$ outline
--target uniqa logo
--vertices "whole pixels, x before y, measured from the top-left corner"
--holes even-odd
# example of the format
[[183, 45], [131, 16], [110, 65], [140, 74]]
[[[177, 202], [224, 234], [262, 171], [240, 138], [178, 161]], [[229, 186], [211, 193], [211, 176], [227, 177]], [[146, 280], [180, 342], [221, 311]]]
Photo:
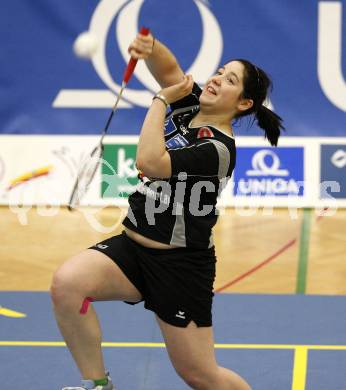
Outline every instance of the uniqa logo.
[[[238, 184], [237, 195], [243, 195], [299, 195], [299, 183], [292, 178], [286, 179], [290, 172], [286, 169], [280, 169], [281, 162], [278, 155], [272, 151], [265, 149], [266, 150], [261, 150], [254, 154], [252, 161], [252, 169], [246, 171], [246, 175], [250, 177], [249, 179], [240, 179]], [[260, 177], [264, 178], [255, 178], [255, 176]]]
[[[276, 176], [288, 176], [289, 174], [288, 170], [279, 169], [280, 167], [280, 160], [276, 153], [270, 150], [261, 150], [255, 154], [252, 159], [252, 170], [245, 171], [248, 176], [269, 176], [267, 175]], [[267, 165], [266, 157], [270, 157], [272, 161], [271, 165]]]
[[[63, 108], [105, 108], [113, 106], [115, 97], [114, 95], [119, 93], [121, 86], [114, 81], [108, 69], [106, 58], [106, 43], [112, 21], [116, 18], [115, 33], [119, 49], [126, 64], [128, 60], [127, 48], [130, 42], [136, 35], [138, 31], [138, 19], [144, 0], [102, 0], [98, 4], [92, 16], [89, 27], [89, 31], [93, 36], [97, 37], [98, 45], [97, 49], [90, 58], [95, 70], [108, 89], [104, 90], [82, 90], [64, 89], [59, 92], [53, 103], [53, 107]], [[221, 59], [223, 47], [223, 39], [219, 24], [205, 0], [192, 0], [199, 11], [202, 23], [201, 46], [194, 61], [186, 73], [193, 74], [196, 82], [202, 84], [213, 74], [219, 65]], [[152, 91], [158, 91], [158, 85], [147, 69], [143, 61], [139, 61], [134, 74], [147, 90], [140, 90], [128, 88], [124, 92], [122, 100], [118, 107], [127, 108], [134, 106], [150, 107], [153, 94]]]

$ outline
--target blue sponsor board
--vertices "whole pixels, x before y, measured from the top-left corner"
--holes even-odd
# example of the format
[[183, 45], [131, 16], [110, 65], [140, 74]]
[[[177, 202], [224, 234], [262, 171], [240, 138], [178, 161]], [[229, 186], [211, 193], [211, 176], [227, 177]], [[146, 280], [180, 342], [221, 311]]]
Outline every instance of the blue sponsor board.
[[237, 162], [234, 174], [234, 195], [239, 196], [304, 196], [304, 151], [303, 147], [262, 148], [254, 147], [239, 147], [237, 150]]
[[[275, 0], [258, 1], [250, 0], [176, 0], [172, 1], [152, 0], [137, 1], [121, 0], [100, 0], [96, 1], [76, 0], [3, 0], [0, 16], [0, 33], [2, 37], [0, 56], [1, 69], [0, 82], [0, 134], [98, 134], [104, 125], [120, 88], [125, 67], [129, 57], [126, 49], [141, 25], [148, 26], [157, 38], [163, 42], [172, 50], [185, 73], [191, 73], [198, 84], [203, 85], [220, 66], [235, 58], [245, 58], [262, 68], [271, 76], [275, 87], [271, 96], [271, 102], [275, 110], [284, 120], [288, 136], [345, 136], [346, 100], [345, 76], [346, 72], [346, 50], [344, 41], [346, 21], [345, 0], [331, 1], [311, 0], [307, 1]], [[109, 131], [114, 134], [138, 134], [153, 96], [160, 88], [138, 62], [136, 70], [125, 91]], [[90, 59], [82, 59], [76, 56], [74, 49], [85, 31], [90, 44], [84, 45]], [[256, 124], [249, 130], [246, 120], [239, 124], [242, 136], [262, 135]]]
[[322, 199], [331, 197], [336, 198], [346, 198], [346, 144], [342, 145], [321, 145], [321, 174], [320, 178], [321, 186], [320, 198]]

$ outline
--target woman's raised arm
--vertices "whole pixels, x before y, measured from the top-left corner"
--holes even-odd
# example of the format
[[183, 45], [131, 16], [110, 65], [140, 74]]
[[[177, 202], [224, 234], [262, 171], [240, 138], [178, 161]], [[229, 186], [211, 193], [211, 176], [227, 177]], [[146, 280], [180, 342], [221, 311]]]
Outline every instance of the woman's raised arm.
[[176, 84], [182, 81], [184, 76], [184, 73], [173, 53], [161, 42], [150, 34], [146, 36], [138, 33], [137, 37], [131, 43], [128, 50], [132, 57], [138, 59], [144, 59], [150, 72], [162, 88], [168, 87]]

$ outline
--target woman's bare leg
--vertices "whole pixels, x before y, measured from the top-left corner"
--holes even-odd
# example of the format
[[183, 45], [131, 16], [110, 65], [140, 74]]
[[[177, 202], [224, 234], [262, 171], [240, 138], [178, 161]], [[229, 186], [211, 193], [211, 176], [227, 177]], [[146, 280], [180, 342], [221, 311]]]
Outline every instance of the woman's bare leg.
[[56, 320], [62, 335], [84, 379], [99, 379], [105, 376], [105, 370], [101, 347], [101, 331], [98, 319], [91, 304], [87, 313], [82, 316], [79, 312], [85, 297], [91, 297], [95, 300], [123, 300], [136, 302], [142, 299], [141, 294], [126, 277], [117, 265], [108, 257], [102, 253], [94, 250], [86, 250], [67, 261], [58, 269], [54, 275], [51, 288], [51, 294]]
[[162, 333], [165, 340], [168, 353], [173, 365], [177, 372], [192, 389], [199, 390], [252, 390], [246, 381], [233, 371], [218, 366], [215, 358], [214, 347], [214, 343], [212, 327], [197, 327], [195, 323], [191, 322], [186, 328], [175, 327], [157, 318]]

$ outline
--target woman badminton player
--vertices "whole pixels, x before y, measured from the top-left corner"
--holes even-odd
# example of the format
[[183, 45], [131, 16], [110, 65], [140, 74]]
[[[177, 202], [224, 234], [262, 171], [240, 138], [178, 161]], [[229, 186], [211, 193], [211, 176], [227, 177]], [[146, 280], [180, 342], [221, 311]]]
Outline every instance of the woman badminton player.
[[113, 390], [115, 386], [105, 369], [101, 348], [101, 330], [92, 304], [85, 315], [80, 314], [81, 305], [90, 296], [94, 301], [119, 300], [134, 304], [144, 300], [145, 308], [154, 312], [166, 344], [169, 357], [176, 371], [192, 389], [209, 390], [250, 390], [250, 386], [236, 373], [217, 365], [215, 357], [211, 315], [216, 258], [211, 231], [217, 220], [216, 199], [234, 169], [236, 152], [232, 123], [233, 119], [253, 114], [270, 143], [276, 145], [282, 128], [281, 118], [262, 105], [272, 84], [264, 71], [246, 60], [233, 60], [222, 66], [206, 83], [202, 91], [194, 82], [191, 76], [184, 74], [175, 57], [166, 46], [151, 36], [138, 35], [128, 49], [134, 59], [145, 59], [147, 66], [162, 88], [154, 98], [145, 118], [140, 134], [136, 160], [140, 181], [136, 192], [129, 197], [129, 213], [123, 222], [124, 232], [95, 245], [66, 261], [54, 275], [51, 292], [57, 323], [83, 378], [81, 386], [64, 389]]

